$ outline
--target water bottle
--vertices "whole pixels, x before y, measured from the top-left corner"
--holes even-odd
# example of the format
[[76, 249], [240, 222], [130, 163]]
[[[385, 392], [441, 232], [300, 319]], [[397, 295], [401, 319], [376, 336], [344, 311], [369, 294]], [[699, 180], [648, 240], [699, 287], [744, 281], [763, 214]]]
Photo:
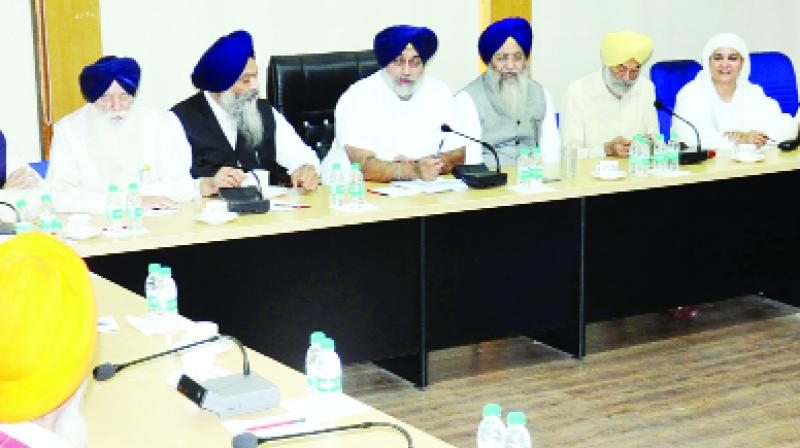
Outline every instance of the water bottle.
[[657, 134], [653, 143], [653, 170], [655, 174], [661, 174], [666, 171], [667, 163], [665, 146], [663, 134]]
[[679, 171], [680, 144], [678, 138], [678, 134], [674, 131], [670, 133], [670, 138], [669, 142], [667, 146], [667, 167], [668, 171]]
[[19, 199], [21, 200], [17, 200], [15, 204], [19, 218], [18, 222], [15, 225], [15, 230], [17, 234], [22, 233], [34, 230], [34, 227], [31, 214], [32, 215], [27, 203], [24, 199]]
[[633, 176], [637, 175], [639, 167], [638, 157], [641, 149], [640, 146], [640, 135], [635, 135], [632, 139], [631, 147], [630, 147], [628, 155], [628, 170], [629, 174]]
[[177, 286], [172, 276], [172, 268], [167, 266], [162, 266], [160, 270], [160, 278], [158, 290], [159, 304], [159, 309], [162, 317], [168, 322], [174, 322], [178, 314], [178, 293]]
[[322, 396], [331, 396], [342, 392], [342, 368], [340, 359], [338, 355], [335, 351], [335, 343], [333, 339], [325, 337], [320, 344], [320, 350], [316, 365], [316, 392]]
[[349, 186], [349, 194], [351, 203], [356, 206], [359, 207], [363, 206], [366, 192], [366, 188], [363, 175], [361, 169], [361, 165], [358, 163], [352, 163], [351, 168], [351, 182]]
[[539, 147], [534, 147], [531, 154], [530, 171], [531, 182], [532, 186], [540, 186], [543, 184], [544, 174], [544, 170], [542, 156], [541, 151]]
[[123, 217], [124, 203], [116, 184], [109, 185], [106, 197], [106, 217], [109, 230], [113, 233], [118, 233], [122, 231], [124, 226]]
[[[55, 219], [56, 221], [56, 215], [54, 205], [53, 206], [51, 195], [47, 193], [41, 195], [41, 202], [39, 216], [40, 227], [44, 233], [52, 233], [52, 226]], [[45, 226], [49, 230], [45, 231]]]
[[129, 183], [128, 190], [126, 197], [126, 217], [128, 225], [128, 229], [132, 232], [139, 232], [143, 229], [142, 218], [143, 211], [142, 210], [142, 202], [137, 183]]
[[160, 272], [161, 266], [157, 263], [150, 263], [148, 266], [148, 274], [145, 280], [145, 293], [147, 309], [147, 314], [149, 318], [154, 318], [160, 314], [160, 304], [158, 295], [159, 291]]
[[478, 427], [477, 436], [477, 448], [503, 448], [504, 439], [506, 431], [505, 426], [501, 418], [501, 407], [497, 404], [491, 403], [484, 405], [482, 413], [483, 417]]
[[525, 425], [526, 425], [526, 418], [524, 412], [509, 412], [507, 416], [507, 427], [502, 448], [532, 448], [533, 444], [531, 436]]
[[650, 167], [650, 148], [649, 142], [647, 138], [641, 135], [640, 140], [640, 148], [637, 159], [638, 159], [638, 169], [636, 175], [640, 177], [647, 177]]
[[310, 344], [306, 354], [305, 365], [305, 369], [309, 390], [314, 391], [316, 388], [316, 378], [317, 374], [316, 371], [318, 360], [321, 350], [321, 343], [326, 337], [323, 331], [313, 331], [310, 336]]
[[522, 188], [529, 188], [531, 185], [531, 180], [530, 163], [531, 161], [527, 147], [520, 147], [517, 159], [517, 185]]
[[63, 223], [59, 219], [55, 218], [51, 222], [51, 235], [59, 239], [63, 239], [64, 237]]
[[337, 208], [344, 205], [345, 187], [344, 175], [341, 168], [341, 163], [335, 162], [332, 166], [332, 171], [330, 179], [329, 192], [329, 208]]

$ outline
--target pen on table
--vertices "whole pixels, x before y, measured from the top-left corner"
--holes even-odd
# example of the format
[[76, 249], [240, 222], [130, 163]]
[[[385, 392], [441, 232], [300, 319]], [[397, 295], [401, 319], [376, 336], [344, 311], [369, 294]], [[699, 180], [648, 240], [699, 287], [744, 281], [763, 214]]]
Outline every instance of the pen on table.
[[388, 196], [388, 194], [384, 193], [371, 189], [367, 188], [366, 191], [372, 194], [378, 195], [381, 196]]
[[306, 209], [311, 208], [311, 206], [306, 204], [291, 204], [273, 203], [273, 207], [277, 208], [292, 209]]
[[304, 418], [298, 418], [296, 419], [288, 420], [259, 425], [246, 428], [245, 431], [250, 432], [267, 429], [291, 425], [305, 422], [307, 420]]

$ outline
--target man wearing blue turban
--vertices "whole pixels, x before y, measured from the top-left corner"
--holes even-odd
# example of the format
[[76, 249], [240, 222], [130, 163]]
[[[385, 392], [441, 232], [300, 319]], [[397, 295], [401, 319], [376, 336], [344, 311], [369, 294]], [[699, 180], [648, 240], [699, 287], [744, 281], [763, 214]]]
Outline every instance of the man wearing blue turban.
[[177, 121], [166, 112], [159, 112], [135, 105], [135, 97], [141, 77], [140, 66], [133, 58], [110, 56], [104, 56], [83, 69], [79, 77], [79, 83], [87, 104], [67, 115], [55, 124], [47, 180], [52, 192], [53, 202], [58, 212], [83, 212], [100, 214], [104, 212], [107, 192], [111, 184], [124, 192], [135, 184], [142, 198], [142, 204], [144, 209], [176, 207], [177, 203], [191, 200], [194, 196], [195, 187], [189, 172], [191, 153]]
[[264, 99], [259, 99], [258, 68], [255, 60], [253, 39], [248, 32], [240, 30], [219, 38], [201, 57], [191, 76], [192, 83], [201, 91], [170, 109], [180, 121], [192, 151], [192, 176], [199, 179], [198, 186], [203, 197], [217, 194], [220, 187], [240, 187], [253, 169], [270, 170], [272, 180], [290, 173], [292, 186], [314, 190], [319, 184], [319, 161], [315, 152], [303, 142], [285, 118]]
[[[38, 186], [41, 180], [39, 176], [30, 166], [19, 159], [6, 147], [6, 140], [2, 132], [0, 132], [0, 189], [29, 189]], [[2, 195], [0, 199], [5, 199]]]
[[434, 179], [441, 173], [449, 173], [455, 165], [480, 162], [480, 151], [466, 154], [463, 139], [441, 132], [441, 124], [455, 122], [455, 109], [451, 91], [444, 83], [424, 74], [426, 64], [436, 51], [438, 42], [435, 34], [428, 28], [405, 25], [388, 27], [378, 33], [374, 40], [375, 55], [381, 70], [351, 85], [338, 101], [335, 111], [335, 139], [331, 150], [323, 163], [324, 180], [327, 180], [333, 163], [359, 162], [366, 180], [384, 182], [393, 180]]
[[[546, 89], [530, 77], [529, 64], [533, 36], [530, 24], [524, 18], [514, 17], [500, 20], [487, 27], [479, 38], [478, 47], [481, 58], [488, 66], [486, 71], [456, 95], [456, 102], [461, 119], [461, 125], [465, 133], [482, 139], [493, 145], [497, 150], [501, 166], [515, 165], [519, 147], [540, 147], [545, 162], [555, 162], [559, 159], [560, 142], [552, 99]], [[495, 158], [487, 154], [483, 161], [490, 167], [495, 167]], [[476, 142], [468, 143], [481, 149]]]

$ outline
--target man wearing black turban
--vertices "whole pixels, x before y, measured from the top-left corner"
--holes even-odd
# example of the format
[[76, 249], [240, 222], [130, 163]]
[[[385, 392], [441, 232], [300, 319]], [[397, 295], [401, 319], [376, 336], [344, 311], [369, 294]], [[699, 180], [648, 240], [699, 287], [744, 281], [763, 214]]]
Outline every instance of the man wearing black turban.
[[435, 34], [429, 28], [399, 25], [387, 28], [377, 34], [374, 41], [375, 56], [382, 70], [351, 85], [338, 101], [335, 111], [336, 134], [333, 148], [323, 163], [323, 175], [326, 180], [334, 163], [349, 165], [350, 161], [359, 163], [366, 179], [381, 182], [416, 179], [433, 180], [441, 173], [449, 173], [455, 165], [466, 163], [480, 163], [480, 151], [465, 155], [463, 139], [441, 132], [442, 123], [455, 124], [455, 108], [451, 92], [447, 85], [425, 74], [425, 65], [436, 51], [438, 42]]

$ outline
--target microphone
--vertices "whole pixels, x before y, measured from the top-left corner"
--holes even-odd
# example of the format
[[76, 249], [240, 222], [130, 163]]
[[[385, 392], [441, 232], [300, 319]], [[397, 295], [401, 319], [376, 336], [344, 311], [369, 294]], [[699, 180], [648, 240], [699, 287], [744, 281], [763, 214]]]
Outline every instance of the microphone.
[[[134, 365], [154, 359], [200, 345], [219, 340], [222, 336], [220, 335], [216, 335], [209, 338], [191, 343], [186, 345], [162, 352], [151, 355], [125, 363], [119, 364], [104, 363], [96, 366], [93, 370], [93, 376], [96, 381], [105, 381], [115, 376], [116, 373], [130, 366]], [[247, 369], [249, 370], [249, 364], [246, 364]]]
[[260, 438], [249, 432], [241, 433], [232, 438], [232, 448], [254, 448], [263, 443], [322, 434], [349, 430], [354, 429], [368, 429], [376, 427], [386, 427], [394, 429], [400, 432], [406, 439], [408, 448], [413, 448], [413, 442], [409, 433], [401, 426], [393, 423], [385, 422], [362, 422], [362, 423], [326, 428], [317, 430], [277, 436], [272, 437]]
[[797, 149], [798, 145], [800, 145], [800, 139], [795, 139], [793, 140], [789, 140], [783, 141], [777, 144], [777, 147], [783, 151], [791, 151]]
[[697, 144], [695, 152], [681, 152], [679, 156], [680, 158], [680, 164], [696, 164], [708, 159], [708, 152], [701, 149], [701, 142], [699, 133], [696, 127], [689, 121], [677, 114], [660, 100], [656, 99], [654, 102], [654, 106], [656, 109], [664, 111], [668, 113], [672, 116], [679, 119], [693, 129], [696, 135], [696, 140]]
[[465, 182], [468, 186], [481, 189], [505, 185], [507, 182], [507, 174], [500, 171], [500, 164], [497, 152], [493, 146], [486, 142], [464, 134], [454, 130], [447, 124], [441, 124], [441, 131], [447, 133], [453, 133], [467, 139], [480, 144], [490, 152], [494, 156], [496, 163], [496, 172], [491, 172], [485, 164], [467, 165], [459, 165], [454, 167], [452, 172], [455, 177]]

